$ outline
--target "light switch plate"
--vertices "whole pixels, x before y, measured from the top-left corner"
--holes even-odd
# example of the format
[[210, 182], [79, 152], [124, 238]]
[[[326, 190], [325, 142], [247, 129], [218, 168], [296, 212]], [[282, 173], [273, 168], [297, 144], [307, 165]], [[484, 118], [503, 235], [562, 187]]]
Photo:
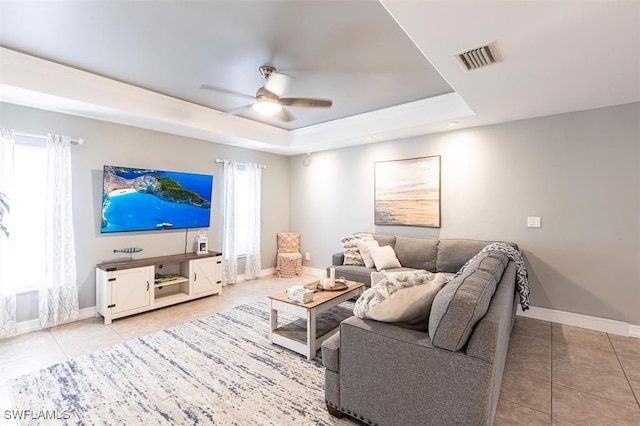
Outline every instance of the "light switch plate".
[[540, 228], [541, 226], [541, 218], [539, 217], [527, 217], [527, 227], [532, 228]]

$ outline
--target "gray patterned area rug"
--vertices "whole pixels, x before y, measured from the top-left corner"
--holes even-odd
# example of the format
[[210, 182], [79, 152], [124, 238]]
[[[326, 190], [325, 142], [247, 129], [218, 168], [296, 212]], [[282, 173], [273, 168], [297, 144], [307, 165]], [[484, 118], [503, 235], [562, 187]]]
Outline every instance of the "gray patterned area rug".
[[269, 319], [267, 300], [261, 300], [255, 303], [238, 307], [57, 364], [37, 372], [11, 380], [9, 385], [15, 409], [31, 411], [32, 417], [20, 424], [55, 424], [92, 425], [96, 424], [249, 425], [332, 425], [345, 423], [327, 414], [324, 401], [324, 372], [319, 361], [309, 362], [302, 356], [269, 343], [268, 336]]

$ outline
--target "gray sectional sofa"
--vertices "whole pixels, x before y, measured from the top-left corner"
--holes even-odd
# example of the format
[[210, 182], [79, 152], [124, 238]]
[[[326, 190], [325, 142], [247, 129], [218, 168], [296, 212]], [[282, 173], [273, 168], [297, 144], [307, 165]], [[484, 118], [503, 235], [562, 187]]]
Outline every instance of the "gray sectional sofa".
[[[352, 317], [340, 323], [340, 331], [322, 344], [322, 357], [325, 368], [325, 397], [327, 409], [335, 416], [347, 415], [368, 424], [387, 425], [489, 425], [493, 423], [518, 297], [516, 290], [516, 263], [503, 254], [492, 251], [478, 257], [465, 269], [463, 274], [454, 278], [437, 294], [432, 307], [427, 332], [406, 328], [397, 324]], [[470, 259], [491, 242], [485, 241], [408, 237], [372, 234], [379, 244], [393, 246], [403, 269], [421, 269], [453, 275]], [[340, 255], [333, 255], [333, 261], [337, 276], [368, 283], [372, 268], [339, 265]]]
[[[382, 234], [371, 234], [381, 247], [387, 245], [393, 248], [402, 267], [387, 270], [393, 272], [421, 269], [433, 272], [441, 272], [448, 276], [455, 274], [463, 265], [491, 241], [460, 239], [441, 239], [425, 237], [401, 236]], [[342, 277], [352, 281], [363, 282], [366, 286], [370, 286], [371, 272], [375, 272], [376, 268], [368, 268], [364, 266], [344, 265], [344, 253], [340, 252], [332, 255], [332, 265], [326, 269], [329, 274], [329, 268], [335, 268], [335, 277]], [[507, 243], [516, 248], [515, 243]]]

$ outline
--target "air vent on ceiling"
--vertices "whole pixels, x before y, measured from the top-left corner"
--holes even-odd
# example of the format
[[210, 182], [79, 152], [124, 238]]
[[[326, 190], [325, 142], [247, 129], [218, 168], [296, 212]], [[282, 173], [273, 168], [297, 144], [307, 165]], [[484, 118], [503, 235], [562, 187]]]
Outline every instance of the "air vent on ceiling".
[[456, 56], [459, 61], [466, 71], [468, 71], [484, 67], [491, 64], [502, 61], [501, 60], [498, 55], [494, 43], [490, 43], [458, 54]]

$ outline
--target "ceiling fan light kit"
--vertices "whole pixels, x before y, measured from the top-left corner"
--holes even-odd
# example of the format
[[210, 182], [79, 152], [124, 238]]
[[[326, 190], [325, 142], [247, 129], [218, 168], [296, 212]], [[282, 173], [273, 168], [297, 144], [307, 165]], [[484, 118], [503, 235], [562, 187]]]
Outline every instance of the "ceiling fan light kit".
[[[259, 68], [260, 73], [265, 80], [265, 84], [257, 90], [255, 101], [251, 106], [254, 110], [263, 115], [271, 116], [275, 116], [283, 121], [290, 121], [293, 119], [292, 115], [285, 110], [284, 107], [328, 108], [332, 106], [332, 101], [328, 99], [298, 98], [281, 98], [281, 93], [285, 91], [287, 82], [291, 77], [285, 74], [278, 73], [274, 67], [265, 65]], [[253, 98], [252, 96], [213, 86], [204, 83], [201, 88], [207, 89], [249, 98]], [[275, 80], [270, 80], [270, 78], [275, 78]]]
[[282, 110], [284, 108], [279, 104], [269, 100], [257, 100], [253, 105], [252, 103], [252, 108], [258, 112], [264, 115], [274, 115]]

